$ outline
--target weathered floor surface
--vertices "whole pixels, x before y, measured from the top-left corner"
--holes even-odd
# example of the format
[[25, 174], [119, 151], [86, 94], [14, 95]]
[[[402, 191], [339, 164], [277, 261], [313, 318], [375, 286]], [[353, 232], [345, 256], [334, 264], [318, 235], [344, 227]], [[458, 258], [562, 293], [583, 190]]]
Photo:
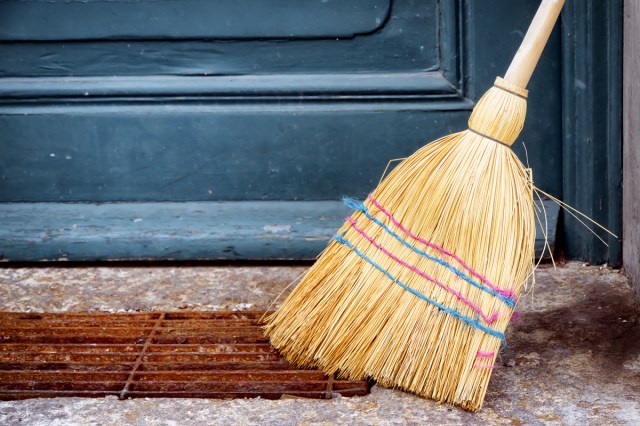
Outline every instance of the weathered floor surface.
[[[366, 425], [441, 424], [523, 425], [548, 424], [587, 425], [640, 424], [640, 313], [625, 278], [619, 271], [573, 263], [554, 269], [544, 266], [538, 270], [535, 290], [521, 302], [522, 317], [508, 329], [508, 346], [502, 351], [498, 367], [494, 372], [483, 410], [474, 414], [397, 391], [374, 387], [370, 396], [358, 398], [341, 398], [328, 401], [289, 399], [274, 401], [257, 399], [247, 400], [146, 399], [120, 401], [116, 398], [92, 399], [70, 398], [0, 402], [0, 425], [153, 425], [157, 424], [214, 425], [279, 425], [332, 424]], [[266, 309], [273, 298], [303, 271], [303, 267], [164, 267], [0, 268], [0, 311], [51, 312], [246, 309]]]

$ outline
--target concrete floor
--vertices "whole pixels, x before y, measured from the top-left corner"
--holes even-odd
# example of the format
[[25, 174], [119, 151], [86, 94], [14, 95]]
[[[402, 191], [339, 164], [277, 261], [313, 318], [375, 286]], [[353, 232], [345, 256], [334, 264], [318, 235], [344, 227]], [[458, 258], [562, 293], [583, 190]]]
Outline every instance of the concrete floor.
[[[491, 380], [483, 411], [474, 414], [397, 391], [374, 387], [370, 396], [326, 401], [291, 399], [272, 401], [256, 399], [250, 400], [147, 399], [121, 401], [115, 398], [93, 399], [38, 399], [0, 403], [0, 425], [117, 425], [126, 424], [143, 425], [166, 424], [249, 425], [351, 424], [358, 425], [448, 424], [519, 425], [552, 424], [585, 425], [640, 424], [640, 313], [626, 279], [618, 270], [569, 262], [556, 270], [544, 265], [538, 271], [534, 292], [523, 298], [521, 319], [509, 327], [507, 343]], [[55, 312], [244, 309], [266, 309], [272, 300], [306, 268], [299, 267], [165, 267], [0, 268], [0, 311]]]

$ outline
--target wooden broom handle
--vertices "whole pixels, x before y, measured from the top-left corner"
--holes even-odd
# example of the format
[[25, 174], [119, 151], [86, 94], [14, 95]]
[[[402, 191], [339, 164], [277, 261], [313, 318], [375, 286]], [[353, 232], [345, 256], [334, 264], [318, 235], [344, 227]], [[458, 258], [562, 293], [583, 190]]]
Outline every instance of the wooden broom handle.
[[527, 32], [523, 41], [509, 67], [504, 77], [504, 79], [524, 89], [527, 85], [536, 66], [553, 29], [564, 3], [564, 0], [543, 0]]

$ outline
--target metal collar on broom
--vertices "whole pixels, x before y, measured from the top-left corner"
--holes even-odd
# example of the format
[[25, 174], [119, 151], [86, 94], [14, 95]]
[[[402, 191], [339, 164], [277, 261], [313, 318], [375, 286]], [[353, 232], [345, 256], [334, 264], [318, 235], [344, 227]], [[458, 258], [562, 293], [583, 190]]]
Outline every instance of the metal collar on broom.
[[507, 73], [479, 101], [470, 117], [468, 130], [444, 137], [422, 148], [398, 165], [362, 203], [348, 201], [355, 211], [338, 232], [334, 239], [275, 313], [267, 319], [266, 331], [272, 343], [292, 363], [307, 367], [314, 367], [352, 379], [370, 377], [380, 385], [398, 388], [474, 411], [481, 407], [495, 360], [522, 287], [533, 270], [535, 239], [535, 223], [531, 175], [510, 148], [522, 129], [526, 112], [527, 85], [562, 7], [564, 0], [543, 0], [541, 5]]

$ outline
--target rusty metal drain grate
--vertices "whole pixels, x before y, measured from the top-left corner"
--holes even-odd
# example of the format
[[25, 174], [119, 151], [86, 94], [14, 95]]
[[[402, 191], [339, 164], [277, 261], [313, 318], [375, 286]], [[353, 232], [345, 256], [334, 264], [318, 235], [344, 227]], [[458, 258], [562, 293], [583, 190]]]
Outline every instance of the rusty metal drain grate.
[[0, 399], [22, 399], [38, 397], [99, 397], [114, 395], [122, 399], [140, 397], [225, 398], [248, 398], [259, 397], [277, 399], [284, 395], [328, 399], [338, 394], [345, 396], [367, 395], [369, 389], [367, 381], [338, 380], [319, 371], [294, 369], [269, 343], [258, 323], [261, 312], [162, 312], [123, 314], [56, 314], [0, 313]]

